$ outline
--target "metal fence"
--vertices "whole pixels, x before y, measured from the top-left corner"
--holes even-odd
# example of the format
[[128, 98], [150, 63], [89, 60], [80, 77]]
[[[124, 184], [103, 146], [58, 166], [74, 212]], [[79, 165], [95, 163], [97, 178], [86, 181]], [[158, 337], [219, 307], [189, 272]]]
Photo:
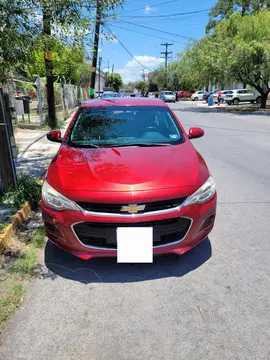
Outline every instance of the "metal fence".
[[[46, 84], [38, 77], [35, 83], [19, 79], [11, 78], [9, 83], [3, 84], [3, 91], [9, 94], [14, 112], [13, 122], [18, 124], [23, 123], [42, 125], [46, 122], [46, 118], [48, 111], [46, 97]], [[89, 90], [70, 84], [66, 84], [54, 83], [55, 97], [55, 104], [57, 117], [67, 118], [69, 111], [77, 107], [79, 103], [88, 98]]]

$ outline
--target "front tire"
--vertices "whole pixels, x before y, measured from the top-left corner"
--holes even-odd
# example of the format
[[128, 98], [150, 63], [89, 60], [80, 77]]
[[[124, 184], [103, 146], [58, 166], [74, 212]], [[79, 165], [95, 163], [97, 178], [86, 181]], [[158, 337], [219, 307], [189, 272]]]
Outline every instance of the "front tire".
[[198, 101], [198, 97], [195, 97], [193, 101]]
[[239, 103], [239, 99], [237, 98], [233, 100], [233, 105], [238, 105]]
[[262, 97], [260, 96], [256, 99], [256, 103], [259, 104], [262, 102]]

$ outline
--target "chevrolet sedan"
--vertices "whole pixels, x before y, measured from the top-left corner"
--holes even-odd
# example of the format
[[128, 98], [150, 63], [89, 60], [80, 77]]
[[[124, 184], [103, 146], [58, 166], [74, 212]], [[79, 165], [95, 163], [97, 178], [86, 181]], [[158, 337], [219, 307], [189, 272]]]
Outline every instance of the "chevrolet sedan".
[[115, 98], [107, 99], [90, 100], [83, 103], [75, 114], [64, 136], [58, 130], [48, 133], [47, 138], [52, 141], [61, 143], [58, 153], [51, 161], [42, 190], [41, 204], [45, 228], [48, 239], [56, 245], [82, 259], [88, 259], [96, 257], [116, 257], [118, 249], [118, 230], [122, 228], [138, 229], [147, 227], [152, 229], [152, 239], [153, 255], [172, 253], [182, 254], [190, 250], [206, 238], [214, 226], [217, 199], [215, 183], [202, 156], [196, 151], [190, 140], [203, 136], [204, 132], [199, 128], [190, 128], [187, 134], [174, 112], [160, 99], [134, 98]]

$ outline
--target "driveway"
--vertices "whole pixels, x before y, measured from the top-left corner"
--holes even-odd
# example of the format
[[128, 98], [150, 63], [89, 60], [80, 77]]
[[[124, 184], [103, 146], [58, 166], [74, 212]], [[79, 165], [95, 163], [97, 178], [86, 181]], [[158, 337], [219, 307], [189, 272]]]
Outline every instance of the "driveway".
[[220, 114], [203, 112], [189, 104], [175, 103], [172, 107], [186, 128], [193, 126], [202, 126], [206, 132], [204, 138], [193, 140], [195, 146], [204, 156], [216, 181], [219, 193], [216, 225], [210, 237], [193, 250], [182, 257], [170, 256], [156, 257], [154, 264], [118, 264], [112, 259], [88, 261], [78, 260], [48, 244], [45, 250], [45, 258], [36, 279], [29, 284], [26, 300], [6, 327], [2, 337], [3, 344], [0, 351], [1, 360], [150, 360], [270, 360], [270, 239], [269, 230], [270, 208], [270, 116]]

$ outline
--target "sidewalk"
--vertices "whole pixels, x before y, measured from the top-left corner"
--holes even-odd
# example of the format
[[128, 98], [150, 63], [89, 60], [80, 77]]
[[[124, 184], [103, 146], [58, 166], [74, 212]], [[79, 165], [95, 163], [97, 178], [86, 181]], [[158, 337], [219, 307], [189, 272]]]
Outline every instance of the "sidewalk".
[[[30, 175], [35, 177], [39, 177], [43, 175], [46, 171], [49, 165], [52, 158], [56, 153], [61, 145], [59, 144], [48, 141], [46, 135], [49, 131], [37, 130], [18, 129], [15, 133], [16, 144], [19, 149], [19, 154], [15, 162], [16, 170], [18, 175], [23, 174]], [[66, 120], [66, 126], [61, 130], [63, 135], [70, 121], [71, 117]]]

